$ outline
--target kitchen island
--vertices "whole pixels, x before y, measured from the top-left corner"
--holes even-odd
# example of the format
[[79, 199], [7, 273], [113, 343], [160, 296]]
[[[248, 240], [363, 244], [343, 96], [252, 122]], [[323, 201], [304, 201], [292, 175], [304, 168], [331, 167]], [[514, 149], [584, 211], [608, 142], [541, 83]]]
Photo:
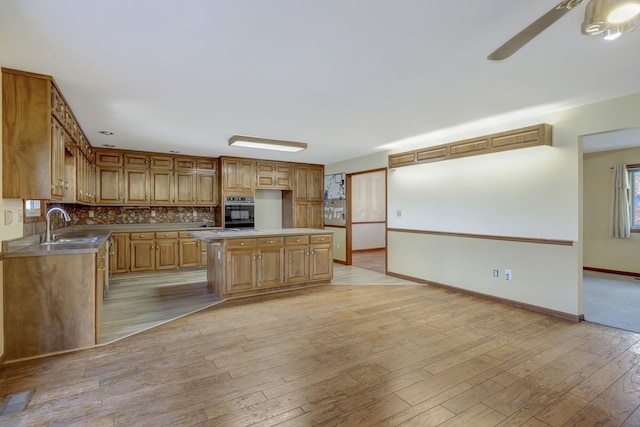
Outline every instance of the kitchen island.
[[207, 264], [207, 280], [210, 290], [223, 299], [234, 298], [287, 290], [330, 283], [333, 276], [333, 237], [331, 231], [317, 229], [295, 228], [271, 230], [229, 230], [191, 231], [190, 235], [206, 242], [208, 247]]

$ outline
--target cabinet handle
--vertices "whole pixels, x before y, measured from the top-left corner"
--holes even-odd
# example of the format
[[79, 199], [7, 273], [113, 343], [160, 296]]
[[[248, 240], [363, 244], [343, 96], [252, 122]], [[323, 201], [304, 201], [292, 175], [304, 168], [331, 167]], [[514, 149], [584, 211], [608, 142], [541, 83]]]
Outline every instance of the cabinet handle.
[[96, 269], [99, 271], [105, 271], [105, 268], [103, 267], [101, 268]]
[[168, 233], [167, 235], [165, 232], [164, 237], [168, 237]]
[[240, 242], [240, 246], [244, 246], [246, 244], [244, 242]]
[[267, 243], [272, 244], [275, 242], [272, 240]]
[[146, 236], [143, 235], [139, 235], [139, 238], [143, 238]]

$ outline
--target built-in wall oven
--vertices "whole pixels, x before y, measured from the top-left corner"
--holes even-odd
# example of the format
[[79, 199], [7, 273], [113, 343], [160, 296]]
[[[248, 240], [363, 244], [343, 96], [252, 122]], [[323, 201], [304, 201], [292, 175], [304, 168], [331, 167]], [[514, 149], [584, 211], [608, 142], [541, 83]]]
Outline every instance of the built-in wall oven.
[[254, 206], [254, 196], [231, 196], [227, 195], [224, 199], [224, 228], [227, 229], [239, 228], [246, 229], [251, 229], [255, 228]]

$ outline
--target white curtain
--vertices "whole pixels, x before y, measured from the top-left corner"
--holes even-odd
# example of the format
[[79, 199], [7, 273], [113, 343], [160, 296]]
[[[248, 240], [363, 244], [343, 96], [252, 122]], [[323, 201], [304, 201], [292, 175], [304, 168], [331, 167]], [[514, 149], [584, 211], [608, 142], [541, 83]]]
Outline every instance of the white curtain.
[[629, 175], [625, 164], [618, 164], [614, 166], [613, 181], [613, 192], [610, 227], [610, 237], [615, 238], [631, 238], [630, 209], [630, 190]]

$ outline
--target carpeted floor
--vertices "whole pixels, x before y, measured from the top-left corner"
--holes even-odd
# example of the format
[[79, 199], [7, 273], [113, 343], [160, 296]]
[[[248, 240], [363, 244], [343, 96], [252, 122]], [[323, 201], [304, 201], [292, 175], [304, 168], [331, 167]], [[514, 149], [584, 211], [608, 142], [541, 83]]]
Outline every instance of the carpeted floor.
[[640, 333], [640, 281], [628, 276], [621, 276], [588, 271], [584, 271], [583, 280], [583, 296], [585, 320], [603, 325]]

